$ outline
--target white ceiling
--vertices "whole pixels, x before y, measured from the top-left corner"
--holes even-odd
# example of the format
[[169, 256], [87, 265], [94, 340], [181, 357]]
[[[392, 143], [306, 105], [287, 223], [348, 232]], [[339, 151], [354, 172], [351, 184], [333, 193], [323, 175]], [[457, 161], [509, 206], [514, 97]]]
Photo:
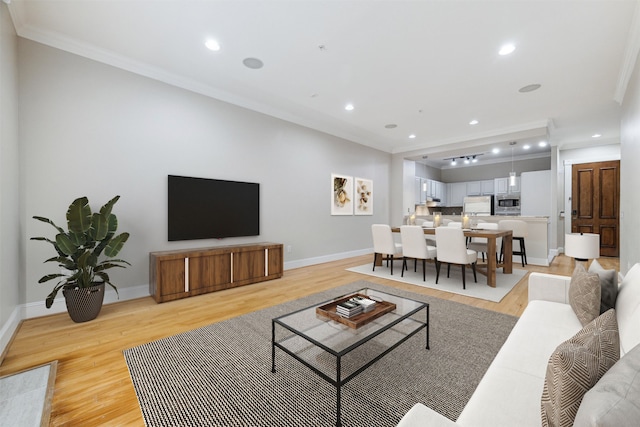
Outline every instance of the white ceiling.
[[[434, 165], [442, 166], [444, 156], [484, 153], [488, 160], [490, 147], [501, 146], [503, 155], [512, 158], [508, 142], [517, 140], [516, 156], [523, 145], [544, 140], [557, 147], [618, 142], [620, 127], [620, 105], [639, 47], [640, 7], [637, 0], [424, 0], [420, 1], [308, 0], [155, 0], [6, 0], [19, 36], [27, 38], [375, 148], [421, 160], [426, 155]], [[256, 70], [245, 67], [242, 60], [250, 57], [262, 59], [264, 67]], [[214, 53], [203, 46], [207, 38], [216, 38], [222, 50]], [[516, 51], [506, 56], [497, 55], [501, 45], [515, 43]], [[517, 90], [529, 84], [541, 84], [537, 91], [522, 94]], [[533, 155], [548, 155], [550, 149], [533, 147]], [[355, 106], [354, 111], [344, 111], [348, 102]], [[595, 142], [592, 134], [603, 135]], [[473, 118], [480, 123], [468, 125]]]

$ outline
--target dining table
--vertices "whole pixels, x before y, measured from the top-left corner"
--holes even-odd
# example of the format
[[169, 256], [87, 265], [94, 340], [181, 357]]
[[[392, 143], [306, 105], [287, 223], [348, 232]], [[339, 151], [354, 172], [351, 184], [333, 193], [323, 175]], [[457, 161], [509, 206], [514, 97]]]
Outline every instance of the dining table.
[[[471, 229], [463, 229], [464, 236], [468, 238], [487, 238], [487, 251], [486, 264], [476, 264], [477, 271], [487, 277], [487, 285], [491, 287], [496, 287], [497, 273], [498, 268], [502, 268], [502, 274], [513, 274], [512, 259], [512, 230], [494, 230], [469, 228]], [[497, 254], [497, 240], [502, 238], [502, 247], [503, 256], [500, 261], [493, 254]], [[423, 227], [424, 235], [435, 235], [436, 229], [433, 227]], [[400, 233], [400, 227], [391, 227], [393, 233]], [[383, 259], [380, 256], [380, 265]]]

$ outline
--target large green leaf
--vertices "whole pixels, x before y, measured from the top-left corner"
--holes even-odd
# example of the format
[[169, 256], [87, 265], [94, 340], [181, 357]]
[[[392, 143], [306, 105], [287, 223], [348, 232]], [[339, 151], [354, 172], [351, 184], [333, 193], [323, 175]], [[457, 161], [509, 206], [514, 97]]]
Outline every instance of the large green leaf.
[[109, 230], [109, 223], [106, 216], [101, 213], [94, 213], [92, 217], [90, 233], [91, 237], [96, 241], [101, 241], [106, 238]]
[[78, 247], [70, 238], [67, 234], [61, 233], [56, 236], [56, 244], [62, 253], [66, 255], [72, 255], [76, 253], [78, 249]]
[[129, 233], [126, 232], [112, 238], [109, 243], [106, 247], [104, 252], [107, 257], [113, 257], [117, 255], [120, 251], [129, 237]]
[[111, 213], [114, 204], [119, 200], [120, 196], [118, 195], [117, 195], [103, 206], [101, 207], [100, 212], [100, 213], [106, 217], [108, 217]]
[[56, 278], [67, 277], [67, 276], [63, 274], [58, 273], [56, 274], [52, 274], [46, 275], [39, 279], [38, 283], [43, 283]]
[[57, 226], [54, 222], [47, 218], [38, 216], [33, 216], [34, 219], [47, 223], [51, 225], [57, 229], [59, 233], [64, 233], [64, 231], [61, 227]]
[[66, 215], [69, 231], [73, 233], [85, 233], [90, 229], [92, 213], [87, 197], [82, 197], [73, 201], [69, 207]]
[[87, 235], [83, 233], [77, 233], [72, 232], [68, 233], [68, 236], [75, 246], [78, 247], [84, 246], [87, 242]]

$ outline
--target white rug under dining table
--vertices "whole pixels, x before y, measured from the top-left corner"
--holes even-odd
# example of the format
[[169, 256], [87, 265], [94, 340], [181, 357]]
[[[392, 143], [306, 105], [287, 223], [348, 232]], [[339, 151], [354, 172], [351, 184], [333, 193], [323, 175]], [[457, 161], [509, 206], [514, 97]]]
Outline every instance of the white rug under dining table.
[[446, 264], [442, 264], [439, 283], [435, 284], [436, 273], [435, 264], [427, 261], [426, 268], [426, 281], [423, 282], [422, 263], [418, 260], [417, 271], [414, 273], [414, 260], [407, 260], [408, 268], [404, 273], [404, 277], [401, 277], [402, 263], [401, 259], [394, 261], [394, 274], [390, 275], [390, 268], [386, 267], [386, 260], [382, 266], [376, 266], [375, 272], [371, 270], [374, 264], [370, 263], [346, 269], [349, 271], [425, 287], [486, 300], [496, 302], [500, 302], [529, 271], [513, 268], [513, 274], [503, 274], [500, 267], [496, 273], [496, 288], [488, 287], [486, 276], [478, 272], [477, 277], [478, 282], [474, 284], [472, 271], [470, 267], [466, 266], [466, 290], [462, 286], [461, 266], [451, 265], [451, 277], [447, 278]]

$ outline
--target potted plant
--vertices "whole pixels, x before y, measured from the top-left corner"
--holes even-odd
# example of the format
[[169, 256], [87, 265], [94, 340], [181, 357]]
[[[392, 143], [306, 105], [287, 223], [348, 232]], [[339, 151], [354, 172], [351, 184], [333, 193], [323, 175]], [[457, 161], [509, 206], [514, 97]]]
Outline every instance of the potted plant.
[[116, 196], [108, 202], [96, 213], [92, 213], [87, 197], [78, 198], [72, 202], [66, 213], [68, 231], [66, 231], [47, 218], [36, 216], [32, 218], [52, 225], [58, 232], [54, 240], [44, 237], [34, 237], [30, 240], [46, 241], [53, 245], [57, 255], [44, 261], [57, 263], [60, 268], [69, 271], [42, 276], [38, 283], [42, 283], [55, 279], [60, 279], [46, 299], [46, 307], [50, 308], [59, 290], [62, 289], [68, 312], [73, 321], [80, 322], [92, 320], [99, 314], [103, 301], [105, 284], [109, 284], [118, 294], [116, 286], [111, 282], [106, 270], [116, 267], [123, 268], [131, 264], [126, 261], [112, 258], [118, 254], [129, 237], [129, 233], [115, 234], [118, 224], [116, 215], [112, 213], [113, 206], [121, 196]]

